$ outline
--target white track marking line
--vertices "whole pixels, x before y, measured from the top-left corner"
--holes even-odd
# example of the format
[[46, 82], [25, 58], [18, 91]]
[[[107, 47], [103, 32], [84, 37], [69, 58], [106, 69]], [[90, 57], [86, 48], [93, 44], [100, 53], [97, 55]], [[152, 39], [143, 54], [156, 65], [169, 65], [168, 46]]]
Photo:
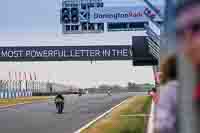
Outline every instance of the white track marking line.
[[121, 105], [129, 100], [129, 98], [123, 101], [119, 104], [113, 107], [109, 110], [104, 113], [93, 120], [78, 130], [73, 133], [80, 133], [91, 125], [95, 123], [95, 122], [99, 120], [108, 114]]

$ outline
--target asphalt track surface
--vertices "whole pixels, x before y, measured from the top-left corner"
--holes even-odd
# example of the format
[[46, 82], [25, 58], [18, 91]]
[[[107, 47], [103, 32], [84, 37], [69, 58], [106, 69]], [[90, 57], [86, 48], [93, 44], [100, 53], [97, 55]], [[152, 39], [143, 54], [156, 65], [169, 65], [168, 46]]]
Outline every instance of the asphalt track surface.
[[140, 95], [144, 95], [144, 93], [121, 93], [119, 94], [114, 94], [111, 96], [104, 94], [94, 94], [96, 95], [87, 94], [80, 97], [76, 95], [71, 95], [65, 96], [65, 108], [63, 114], [57, 114], [55, 106], [53, 100], [49, 100], [48, 102], [36, 103], [32, 104], [22, 105], [10, 108], [0, 110], [0, 132], [3, 133], [72, 133], [88, 123], [92, 120], [126, 99], [130, 96]]

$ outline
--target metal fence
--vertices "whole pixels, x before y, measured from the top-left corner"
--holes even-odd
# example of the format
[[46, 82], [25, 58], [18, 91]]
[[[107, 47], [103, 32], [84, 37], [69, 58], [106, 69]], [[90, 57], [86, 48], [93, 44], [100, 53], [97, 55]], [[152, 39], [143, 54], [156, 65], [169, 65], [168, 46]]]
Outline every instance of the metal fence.
[[32, 96], [33, 94], [37, 95], [38, 94], [48, 93], [48, 94], [52, 93], [68, 91], [69, 89], [66, 85], [55, 83], [42, 81], [30, 80], [0, 80], [0, 99], [5, 98], [14, 98], [19, 97]]

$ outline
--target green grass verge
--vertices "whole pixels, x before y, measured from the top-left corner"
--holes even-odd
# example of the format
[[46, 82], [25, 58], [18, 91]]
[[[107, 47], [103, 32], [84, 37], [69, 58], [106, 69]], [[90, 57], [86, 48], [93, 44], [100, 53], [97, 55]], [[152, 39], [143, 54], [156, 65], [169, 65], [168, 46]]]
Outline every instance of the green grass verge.
[[0, 99], [0, 106], [4, 106], [17, 104], [22, 103], [29, 103], [33, 102], [38, 101], [48, 100], [50, 98], [47, 96], [40, 96], [42, 97], [38, 96], [34, 96], [32, 97], [21, 97], [14, 99]]
[[148, 119], [149, 118], [145, 116], [141, 116], [141, 114], [149, 114], [151, 102], [151, 98], [148, 96], [139, 96], [131, 98], [126, 102], [119, 107], [116, 109], [110, 114], [104, 118], [103, 118], [89, 127], [89, 128], [82, 132], [83, 133], [145, 133], [146, 128]]

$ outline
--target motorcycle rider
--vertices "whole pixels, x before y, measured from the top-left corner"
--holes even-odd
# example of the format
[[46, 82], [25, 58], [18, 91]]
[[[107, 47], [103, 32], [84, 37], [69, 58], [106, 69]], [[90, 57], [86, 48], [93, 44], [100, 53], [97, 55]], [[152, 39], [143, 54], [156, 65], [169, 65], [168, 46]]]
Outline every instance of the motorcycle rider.
[[111, 88], [109, 88], [107, 92], [108, 95], [111, 96]]
[[64, 96], [63, 98], [62, 94], [58, 94], [55, 98], [56, 109], [57, 107], [58, 109], [58, 105], [61, 104], [62, 104], [63, 109], [64, 107]]
[[55, 102], [56, 104], [57, 100], [61, 99], [64, 103], [64, 96], [63, 98], [62, 94], [58, 94], [55, 98]]

